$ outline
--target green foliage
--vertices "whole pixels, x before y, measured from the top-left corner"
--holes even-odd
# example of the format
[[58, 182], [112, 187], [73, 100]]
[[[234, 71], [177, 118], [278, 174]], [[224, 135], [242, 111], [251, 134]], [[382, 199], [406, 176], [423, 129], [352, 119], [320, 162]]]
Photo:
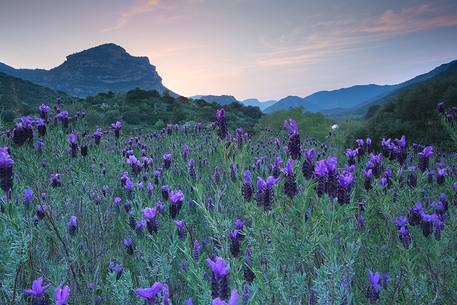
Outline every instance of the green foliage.
[[107, 280], [109, 287], [109, 293], [111, 302], [115, 305], [134, 304], [133, 291], [133, 285], [131, 276], [131, 272], [128, 270], [123, 272], [122, 276], [118, 279], [116, 279], [116, 273], [107, 273]]
[[[14, 159], [14, 186], [11, 200], [1, 202], [4, 212], [0, 215], [0, 300], [12, 305], [29, 304], [21, 290], [30, 287], [32, 280], [43, 274], [46, 283], [52, 283], [49, 294], [60, 284], [68, 284], [72, 290], [69, 304], [92, 305], [98, 295], [104, 304], [145, 304], [134, 293], [134, 288], [145, 288], [157, 281], [168, 283], [173, 304], [182, 304], [191, 296], [195, 304], [211, 304], [211, 284], [204, 275], [209, 269], [205, 260], [213, 254], [221, 255], [230, 266], [229, 287], [242, 295], [245, 285], [243, 277], [244, 255], [246, 248], [250, 248], [252, 269], [256, 276], [250, 287], [250, 296], [247, 304], [307, 304], [313, 299], [319, 304], [367, 304], [368, 269], [390, 274], [391, 281], [381, 289], [379, 304], [433, 304], [438, 297], [442, 304], [456, 304], [457, 296], [453, 288], [457, 283], [457, 271], [454, 267], [457, 254], [454, 250], [457, 223], [455, 219], [456, 207], [452, 204], [454, 176], [448, 177], [442, 185], [427, 183], [427, 173], [418, 174], [418, 187], [412, 188], [401, 182], [399, 164], [384, 158], [383, 166], [392, 168], [391, 187], [384, 190], [376, 179], [370, 192], [364, 191], [361, 171], [369, 156], [362, 156], [356, 165], [355, 182], [349, 204], [342, 206], [326, 195], [319, 199], [315, 192], [316, 180], [305, 180], [301, 172], [301, 162], [295, 162], [293, 170], [300, 191], [293, 201], [284, 195], [284, 178], [275, 186], [273, 211], [267, 212], [253, 200], [247, 203], [240, 192], [243, 184], [242, 172], [251, 167], [253, 177], [270, 175], [270, 165], [277, 155], [287, 161], [287, 154], [272, 143], [272, 132], [260, 130], [238, 149], [236, 143], [221, 141], [211, 129], [185, 134], [183, 130], [155, 137], [141, 137], [147, 155], [153, 159], [152, 165], [144, 170], [147, 180], [152, 181], [153, 171], [162, 166], [162, 154], [170, 152], [173, 156], [171, 169], [164, 171], [151, 194], [136, 185], [143, 180], [143, 173], [135, 176], [121, 153], [127, 142], [124, 128], [118, 141], [111, 135], [104, 136], [99, 146], [81, 135], [87, 127], [85, 119], [71, 122], [71, 130], [78, 134], [78, 144], [89, 144], [89, 157], [71, 158], [68, 153], [67, 131], [51, 123], [43, 140], [45, 146], [42, 154], [37, 153], [29, 142], [19, 148], [3, 136], [1, 146], [9, 145]], [[393, 221], [395, 217], [408, 214], [409, 208], [425, 197], [435, 201], [441, 193], [445, 193], [450, 202], [449, 215], [439, 241], [432, 236], [424, 237], [420, 226], [408, 226], [413, 240], [408, 250], [404, 248], [398, 238], [398, 229]], [[348, 162], [340, 152], [344, 150], [343, 140], [360, 122], [351, 120], [339, 122], [340, 128], [327, 139], [329, 154], [321, 150], [319, 144], [305, 137], [307, 121], [299, 121], [309, 114], [301, 113], [295, 117], [301, 124], [302, 143], [314, 143], [320, 156], [337, 155], [340, 169]], [[163, 201], [160, 187], [162, 183], [184, 192], [185, 201], [177, 219], [184, 219], [189, 232], [185, 240], [180, 240], [168, 211], [169, 202]], [[142, 219], [141, 211], [161, 201], [167, 204], [163, 214], [158, 213], [158, 233], [136, 233], [130, 217], [122, 205], [128, 201], [132, 209], [132, 216], [137, 221]], [[246, 222], [240, 257], [232, 257], [228, 235], [238, 217]], [[197, 181], [188, 176], [188, 160], [180, 153], [184, 144], [189, 145], [189, 158], [206, 161], [200, 165], [196, 161]], [[119, 175], [127, 171], [134, 184], [134, 193], [130, 194], [120, 185]], [[110, 261], [122, 263], [124, 272], [119, 279], [107, 270]], [[191, 254], [193, 241], [206, 242], [202, 255], [195, 260]], [[68, 233], [67, 222], [71, 215], [77, 216], [79, 229], [73, 237]], [[48, 175], [55, 172], [62, 174], [62, 187], [51, 188]], [[359, 203], [362, 199], [366, 202], [363, 213], [366, 220], [363, 229], [358, 227], [356, 217], [360, 212]], [[33, 220], [37, 205], [47, 205], [46, 216], [35, 224]], [[134, 256], [128, 255], [122, 243], [127, 237], [134, 241]], [[24, 188], [31, 188], [35, 194], [29, 206], [24, 204], [23, 195]], [[257, 168], [253, 166], [258, 156], [267, 156], [266, 162]], [[136, 157], [141, 156], [142, 145], [132, 145]], [[418, 164], [417, 155], [411, 153], [408, 165]], [[233, 118], [240, 109], [235, 107], [233, 112], [226, 110], [227, 118]], [[440, 159], [452, 168], [456, 163], [452, 158]], [[236, 179], [230, 179], [230, 165], [234, 162]], [[121, 206], [114, 206], [113, 199], [118, 196], [123, 199]], [[281, 143], [286, 143], [287, 135], [283, 132], [279, 134]], [[215, 166], [221, 170], [221, 179], [214, 176]], [[328, 130], [331, 122], [316, 120]], [[210, 208], [207, 203], [211, 197], [216, 207]], [[276, 123], [275, 128], [282, 129], [282, 118]], [[157, 128], [165, 125], [164, 121], [156, 120]], [[103, 105], [97, 97], [92, 104]], [[110, 99], [117, 99], [120, 95], [111, 95]]]
[[0, 72], [0, 113], [2, 111], [5, 122], [12, 123], [14, 119], [20, 115], [26, 115], [30, 113], [45, 101], [49, 101], [61, 96], [66, 96], [64, 93], [55, 91], [35, 84], [31, 82], [16, 78]]
[[[206, 122], [214, 121], [215, 111], [223, 106], [213, 103], [209, 103], [203, 100], [190, 100], [184, 97], [174, 98], [168, 94], [160, 95], [156, 90], [148, 91], [137, 89], [132, 90], [126, 93], [117, 93], [111, 92], [103, 93], [83, 99], [78, 99], [66, 96], [49, 89], [0, 73], [0, 110], [6, 123], [12, 126], [13, 121], [21, 115], [32, 115], [37, 113], [40, 104], [60, 96], [65, 96], [63, 108], [71, 113], [78, 111], [84, 111], [88, 117], [86, 121], [87, 127], [106, 126], [117, 120], [123, 120], [127, 128], [137, 129], [142, 128], [162, 127], [167, 124], [182, 123], [187, 121]], [[240, 104], [233, 103], [224, 107], [228, 114], [230, 128], [241, 127], [248, 131], [253, 131], [253, 127], [262, 116], [261, 111], [256, 107], [245, 107]]]
[[306, 112], [301, 108], [291, 108], [293, 109], [279, 111], [263, 116], [256, 125], [257, 130], [273, 128], [272, 129], [278, 132], [284, 129], [284, 121], [290, 118], [294, 119], [297, 123], [302, 134], [316, 139], [323, 140], [329, 133], [331, 129], [331, 122], [322, 113], [316, 113]]
[[404, 134], [408, 136], [410, 140], [423, 144], [434, 144], [439, 146], [444, 149], [449, 149], [453, 147], [445, 128], [441, 125], [436, 112], [436, 105], [438, 101], [443, 101], [450, 106], [457, 106], [457, 64], [453, 64], [448, 71], [426, 81], [419, 83], [415, 86], [403, 89], [387, 99], [386, 103], [380, 106], [375, 106], [371, 107], [366, 115], [367, 122], [365, 126], [357, 131], [353, 137], [363, 137], [370, 136], [376, 141], [383, 137], [398, 137]]

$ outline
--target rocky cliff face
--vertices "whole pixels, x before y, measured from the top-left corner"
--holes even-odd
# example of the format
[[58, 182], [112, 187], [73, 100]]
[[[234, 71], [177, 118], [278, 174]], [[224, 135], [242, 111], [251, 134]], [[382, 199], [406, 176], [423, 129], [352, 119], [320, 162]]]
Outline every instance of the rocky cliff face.
[[167, 89], [163, 86], [161, 77], [158, 74], [154, 65], [151, 65], [147, 57], [134, 57], [127, 53], [125, 49], [115, 44], [105, 44], [84, 51], [67, 56], [66, 61], [57, 67], [50, 70], [13, 69], [5, 65], [0, 65], [0, 71], [23, 79], [29, 80], [37, 84], [51, 88], [55, 90], [59, 90], [74, 96], [83, 97], [94, 95], [98, 93], [111, 91], [116, 92], [125, 92], [132, 89], [137, 88], [148, 90], [156, 90], [163, 94]]

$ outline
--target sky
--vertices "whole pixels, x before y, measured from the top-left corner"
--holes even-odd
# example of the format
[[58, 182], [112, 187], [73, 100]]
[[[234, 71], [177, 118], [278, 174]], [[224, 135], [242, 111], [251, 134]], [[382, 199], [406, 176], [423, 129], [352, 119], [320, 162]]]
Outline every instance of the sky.
[[72, 0], [0, 0], [0, 61], [16, 68], [52, 68], [62, 63], [67, 55], [104, 43], [112, 42], [121, 45], [132, 55], [149, 57], [168, 88], [184, 96], [203, 94], [230, 94], [241, 100], [246, 98], [277, 99], [290, 95], [305, 96], [319, 90], [330, 90], [360, 84], [392, 84], [404, 81], [457, 58], [457, 0], [424, 1], [412, 0], [334, 0], [275, 0]]

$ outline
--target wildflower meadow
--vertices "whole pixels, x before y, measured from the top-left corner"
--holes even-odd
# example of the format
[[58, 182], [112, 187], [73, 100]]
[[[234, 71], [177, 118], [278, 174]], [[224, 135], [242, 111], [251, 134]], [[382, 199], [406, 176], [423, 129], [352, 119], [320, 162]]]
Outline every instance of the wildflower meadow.
[[[457, 304], [457, 202], [456, 155], [428, 145], [409, 142], [407, 134], [399, 138], [359, 139], [346, 148], [336, 140], [339, 130], [335, 128], [323, 141], [314, 139], [292, 119], [286, 119], [281, 132], [266, 128], [248, 134], [243, 128], [231, 129], [223, 107], [215, 113], [213, 122], [170, 124], [161, 129], [138, 132], [129, 129], [120, 121], [94, 129], [87, 125], [85, 112], [66, 111], [65, 99], [41, 105], [34, 116], [22, 116], [12, 130], [2, 126], [0, 157], [1, 210], [0, 217], [0, 304], [65, 305], [88, 304], [138, 305], [169, 304], [261, 304]], [[455, 136], [456, 111], [441, 103], [434, 110], [448, 131]]]

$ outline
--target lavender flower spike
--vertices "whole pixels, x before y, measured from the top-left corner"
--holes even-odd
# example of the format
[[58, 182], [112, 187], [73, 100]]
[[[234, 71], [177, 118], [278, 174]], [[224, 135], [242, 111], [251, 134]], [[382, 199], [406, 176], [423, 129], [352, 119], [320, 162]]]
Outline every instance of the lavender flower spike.
[[163, 286], [163, 284], [159, 282], [155, 282], [150, 288], [139, 288], [135, 290], [136, 295], [145, 299], [146, 300], [146, 304], [153, 304], [154, 301], [158, 293], [162, 290]]
[[62, 289], [60, 286], [56, 288], [55, 295], [56, 301], [56, 305], [67, 305], [68, 303], [68, 299], [70, 295], [70, 287], [66, 285]]
[[217, 298], [212, 301], [212, 305], [238, 305], [238, 301], [239, 297], [238, 293], [236, 289], [234, 289], [231, 291], [231, 295], [228, 303], [223, 300], [219, 298]]
[[24, 290], [24, 293], [27, 294], [31, 295], [35, 297], [41, 297], [44, 293], [50, 286], [50, 284], [43, 286], [43, 281], [44, 281], [43, 277], [40, 277], [35, 280], [34, 280], [32, 284], [32, 287], [33, 288]]

